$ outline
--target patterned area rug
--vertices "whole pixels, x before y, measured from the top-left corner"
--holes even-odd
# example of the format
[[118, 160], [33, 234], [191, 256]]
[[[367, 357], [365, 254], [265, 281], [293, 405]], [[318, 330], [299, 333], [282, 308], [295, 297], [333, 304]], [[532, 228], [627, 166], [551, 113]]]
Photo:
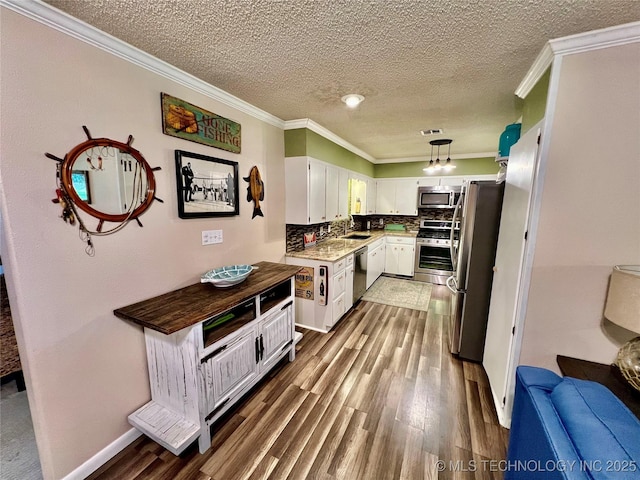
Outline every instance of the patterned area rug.
[[409, 280], [380, 276], [363, 296], [362, 300], [389, 305], [417, 310], [428, 311], [432, 285], [428, 283], [418, 282]]

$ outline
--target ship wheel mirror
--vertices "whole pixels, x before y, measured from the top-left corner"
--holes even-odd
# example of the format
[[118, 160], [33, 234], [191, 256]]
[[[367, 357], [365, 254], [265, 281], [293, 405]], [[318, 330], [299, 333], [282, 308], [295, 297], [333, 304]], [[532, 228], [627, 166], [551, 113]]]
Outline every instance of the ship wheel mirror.
[[[139, 217], [150, 207], [154, 200], [163, 201], [155, 196], [156, 183], [153, 172], [161, 167], [151, 168], [140, 152], [132, 147], [133, 138], [130, 134], [126, 144], [106, 138], [92, 138], [87, 128], [82, 126], [89, 140], [76, 146], [62, 159], [48, 153], [44, 155], [58, 162], [57, 180], [58, 180], [57, 198], [53, 199], [53, 203], [60, 203], [62, 208], [62, 218], [68, 223], [75, 224], [76, 220], [87, 244], [87, 253], [94, 254], [90, 235], [107, 235], [120, 230], [131, 220], [135, 220], [142, 227]], [[80, 216], [81, 211], [98, 220], [95, 230], [91, 230]], [[105, 227], [105, 222], [117, 224]]]

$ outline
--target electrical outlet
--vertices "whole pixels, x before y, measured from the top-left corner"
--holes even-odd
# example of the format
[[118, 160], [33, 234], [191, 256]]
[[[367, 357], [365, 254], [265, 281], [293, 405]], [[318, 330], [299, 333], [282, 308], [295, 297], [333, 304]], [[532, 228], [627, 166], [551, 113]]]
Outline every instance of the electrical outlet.
[[202, 245], [206, 245], [223, 243], [223, 230], [210, 230], [208, 231], [202, 231]]

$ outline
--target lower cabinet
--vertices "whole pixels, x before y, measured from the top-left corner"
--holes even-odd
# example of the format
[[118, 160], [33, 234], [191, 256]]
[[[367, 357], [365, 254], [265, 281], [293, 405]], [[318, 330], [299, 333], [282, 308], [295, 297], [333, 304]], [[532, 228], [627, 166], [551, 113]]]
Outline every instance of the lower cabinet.
[[378, 277], [383, 273], [385, 265], [385, 246], [384, 239], [381, 239], [369, 246], [367, 257], [366, 287], [368, 290]]
[[205, 401], [205, 410], [209, 416], [230, 401], [231, 398], [244, 389], [247, 385], [252, 383], [258, 374], [258, 365], [255, 345], [258, 340], [255, 329], [251, 329], [234, 340], [230, 343], [220, 347], [202, 360], [201, 371], [204, 381], [202, 396]]
[[386, 273], [398, 275], [413, 276], [415, 263], [415, 239], [403, 237], [387, 237], [387, 241], [385, 249], [385, 263], [384, 272]]
[[260, 372], [264, 372], [268, 370], [282, 358], [282, 354], [293, 344], [292, 329], [293, 322], [292, 311], [292, 301], [276, 313], [259, 322], [256, 351], [259, 351], [260, 363], [259, 362]]
[[348, 256], [346, 260], [345, 273], [345, 312], [349, 310], [353, 305], [353, 299], [354, 291], [353, 293], [354, 273], [354, 254]]
[[[305, 267], [304, 291], [299, 292], [301, 295], [295, 297], [296, 307], [296, 316], [295, 323], [307, 328], [325, 333], [329, 332], [351, 307], [353, 298], [353, 255], [351, 254], [332, 262], [288, 256], [285, 263], [292, 265], [297, 265]], [[326, 282], [324, 296], [322, 296], [320, 286]], [[321, 271], [327, 276], [322, 276]]]

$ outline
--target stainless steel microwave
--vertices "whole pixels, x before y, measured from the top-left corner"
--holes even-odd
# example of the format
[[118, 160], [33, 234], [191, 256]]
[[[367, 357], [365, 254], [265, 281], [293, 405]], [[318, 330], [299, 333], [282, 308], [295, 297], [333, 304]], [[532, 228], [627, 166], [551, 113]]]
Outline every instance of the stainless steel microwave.
[[462, 186], [425, 186], [418, 188], [418, 208], [438, 208], [442, 209], [451, 208], [455, 208], [457, 202], [462, 192]]

